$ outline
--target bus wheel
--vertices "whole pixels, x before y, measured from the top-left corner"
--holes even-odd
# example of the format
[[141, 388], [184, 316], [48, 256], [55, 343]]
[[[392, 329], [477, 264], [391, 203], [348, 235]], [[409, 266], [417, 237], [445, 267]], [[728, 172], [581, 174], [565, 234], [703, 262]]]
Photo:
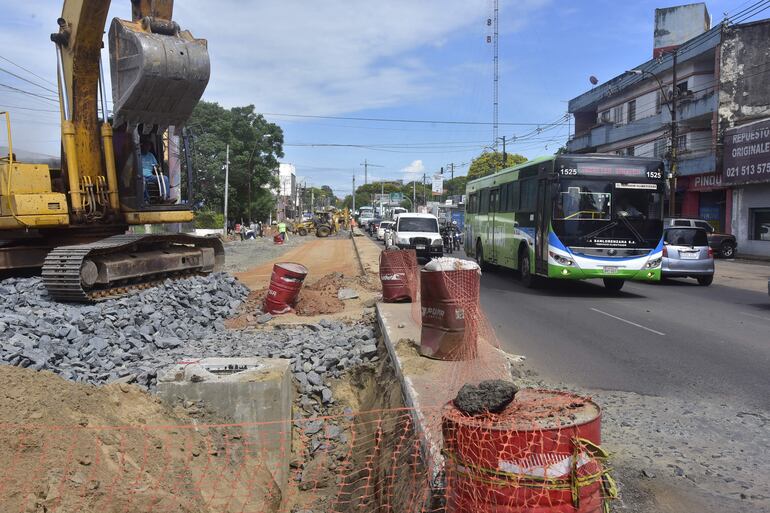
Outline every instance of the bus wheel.
[[621, 290], [626, 280], [615, 278], [603, 278], [603, 282], [606, 289], [610, 291], [616, 292]]
[[476, 245], [475, 257], [478, 264], [482, 271], [488, 271], [489, 267], [487, 263], [484, 260], [483, 249], [482, 245], [479, 240]]
[[531, 272], [530, 259], [529, 252], [528, 248], [524, 248], [520, 255], [519, 264], [521, 281], [524, 286], [528, 288], [533, 288], [535, 285], [535, 278]]

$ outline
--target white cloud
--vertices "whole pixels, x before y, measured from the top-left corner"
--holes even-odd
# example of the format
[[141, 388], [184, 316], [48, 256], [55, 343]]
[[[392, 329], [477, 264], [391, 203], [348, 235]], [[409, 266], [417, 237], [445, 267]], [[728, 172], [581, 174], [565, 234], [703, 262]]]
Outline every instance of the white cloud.
[[425, 172], [425, 167], [422, 160], [417, 159], [411, 162], [408, 166], [405, 167], [400, 170], [406, 174], [421, 174]]
[[[449, 89], [455, 82], [447, 81], [444, 70], [435, 68], [420, 55], [420, 50], [440, 47], [463, 30], [481, 26], [489, 13], [487, 3], [464, 0], [393, 0], [361, 3], [344, 0], [313, 2], [295, 0], [265, 1], [223, 0], [218, 1], [189, 0], [176, 2], [174, 16], [176, 21], [195, 36], [208, 39], [212, 70], [211, 79], [204, 98], [229, 106], [253, 103], [258, 111], [330, 115], [428, 101], [437, 94], [453, 94]], [[54, 47], [47, 36], [56, 30], [56, 19], [61, 13], [60, 3], [40, 0], [20, 2], [1, 0], [5, 22], [0, 36], [1, 54], [55, 81]], [[41, 146], [25, 144], [30, 150], [58, 153], [56, 114], [50, 114], [45, 132], [31, 122], [35, 119], [28, 114], [28, 125], [15, 125], [21, 132], [19, 141], [40, 142]], [[524, 23], [528, 15], [549, 0], [518, 0], [504, 3], [517, 12], [517, 19]], [[108, 21], [114, 16], [129, 17], [129, 2], [115, 2], [110, 10]], [[42, 107], [48, 103], [21, 97], [15, 104]], [[4, 94], [0, 99], [4, 104], [16, 99]]]

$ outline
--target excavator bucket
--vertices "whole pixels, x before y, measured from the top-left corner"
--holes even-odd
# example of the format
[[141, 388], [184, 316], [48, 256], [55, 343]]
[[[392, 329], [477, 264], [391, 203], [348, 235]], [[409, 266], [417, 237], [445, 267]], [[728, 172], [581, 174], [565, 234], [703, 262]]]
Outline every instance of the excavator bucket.
[[154, 125], [161, 129], [170, 126], [182, 126], [187, 121], [206, 88], [210, 74], [210, 63], [206, 39], [196, 39], [187, 31], [181, 31], [175, 22], [148, 18], [135, 22], [116, 19], [112, 21], [109, 33], [109, 44], [113, 101], [113, 126]]

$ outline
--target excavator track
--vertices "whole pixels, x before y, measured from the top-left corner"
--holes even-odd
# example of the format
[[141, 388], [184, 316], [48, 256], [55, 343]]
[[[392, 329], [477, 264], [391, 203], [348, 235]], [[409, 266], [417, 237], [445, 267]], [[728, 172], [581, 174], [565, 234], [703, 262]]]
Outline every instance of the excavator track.
[[[224, 248], [220, 239], [213, 237], [199, 237], [183, 234], [159, 235], [123, 234], [85, 244], [57, 247], [46, 256], [42, 271], [43, 282], [50, 296], [57, 301], [70, 302], [93, 302], [123, 296], [137, 290], [153, 287], [167, 279], [207, 273], [219, 270], [224, 262]], [[163, 268], [167, 261], [170, 268]]]

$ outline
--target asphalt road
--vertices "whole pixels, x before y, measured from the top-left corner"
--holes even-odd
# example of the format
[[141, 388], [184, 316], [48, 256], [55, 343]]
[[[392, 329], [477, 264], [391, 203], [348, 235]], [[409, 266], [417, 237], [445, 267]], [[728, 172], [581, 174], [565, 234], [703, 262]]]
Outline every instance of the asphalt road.
[[[601, 390], [615, 390], [650, 395], [733, 401], [751, 408], [770, 410], [770, 298], [766, 293], [715, 283], [708, 287], [700, 287], [695, 280], [679, 279], [653, 284], [627, 282], [620, 293], [608, 292], [599, 281], [549, 281], [534, 289], [527, 289], [519, 282], [517, 273], [500, 268], [483, 273], [481, 284], [481, 299], [483, 310], [494, 327], [500, 346], [508, 352], [527, 356], [527, 366], [548, 381]], [[465, 258], [462, 250], [449, 256]]]
[[657, 284], [627, 283], [619, 294], [607, 292], [599, 282], [550, 282], [535, 290], [523, 288], [514, 272], [495, 270], [482, 275], [481, 302], [486, 314], [495, 328], [501, 346], [508, 352], [526, 355], [529, 366], [546, 379], [596, 389], [627, 391], [650, 395], [709, 398], [723, 402], [728, 400], [770, 411], [770, 298], [767, 294], [719, 285], [701, 287], [693, 280], [674, 280]]

